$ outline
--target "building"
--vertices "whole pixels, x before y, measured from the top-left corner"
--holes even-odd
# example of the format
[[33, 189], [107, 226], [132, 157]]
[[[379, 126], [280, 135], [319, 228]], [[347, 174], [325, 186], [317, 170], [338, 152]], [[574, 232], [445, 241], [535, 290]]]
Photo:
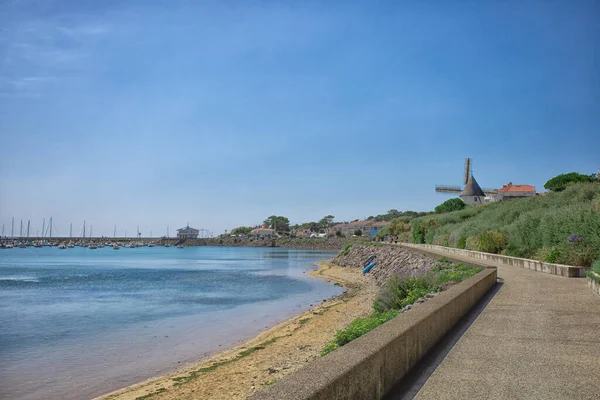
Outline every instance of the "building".
[[459, 196], [467, 205], [472, 204], [483, 204], [486, 196], [472, 174], [468, 178], [467, 182], [464, 189], [461, 192]]
[[197, 239], [200, 231], [197, 229], [191, 228], [189, 225], [184, 228], [177, 229], [177, 238], [184, 239]]
[[503, 186], [501, 189], [497, 189], [497, 200], [509, 200], [517, 198], [521, 198], [532, 197], [536, 195], [536, 191], [534, 186], [530, 185], [515, 185], [511, 182], [507, 183], [509, 184]]
[[382, 229], [389, 224], [389, 222], [383, 221], [378, 221], [364, 220], [362, 221], [355, 221], [348, 223], [337, 224], [332, 227], [328, 229], [328, 233], [333, 236], [339, 231], [341, 232], [343, 236], [349, 237], [354, 235], [357, 230], [361, 230], [362, 236], [368, 236], [372, 238]]
[[265, 224], [263, 227], [256, 228], [252, 230], [249, 234], [249, 236], [261, 238], [274, 238], [279, 236], [274, 229], [268, 228], [267, 228]]

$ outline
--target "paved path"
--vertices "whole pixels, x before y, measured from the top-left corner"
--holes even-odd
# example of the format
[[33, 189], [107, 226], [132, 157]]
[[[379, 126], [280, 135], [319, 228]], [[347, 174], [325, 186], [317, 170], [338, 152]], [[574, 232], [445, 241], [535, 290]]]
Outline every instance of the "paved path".
[[[600, 399], [600, 297], [587, 287], [586, 279], [561, 277], [520, 268], [485, 262], [498, 268], [498, 276], [504, 283], [481, 313], [455, 345], [416, 395], [416, 399]], [[474, 261], [464, 257], [465, 261]]]

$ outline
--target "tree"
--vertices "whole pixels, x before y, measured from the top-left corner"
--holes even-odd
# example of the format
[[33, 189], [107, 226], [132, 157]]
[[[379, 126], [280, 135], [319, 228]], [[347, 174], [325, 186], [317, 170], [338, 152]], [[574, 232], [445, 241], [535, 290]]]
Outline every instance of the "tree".
[[581, 182], [594, 182], [597, 178], [596, 174], [587, 175], [574, 172], [570, 172], [572, 173], [562, 174], [557, 176], [549, 180], [545, 183], [544, 188], [555, 192], [559, 192], [565, 189], [569, 184]]
[[435, 207], [435, 212], [439, 214], [444, 213], [456, 211], [464, 209], [466, 206], [465, 202], [462, 199], [458, 198], [452, 198]]
[[362, 236], [362, 230], [358, 229], [354, 231], [354, 235], [358, 237]]
[[236, 235], [245, 235], [249, 233], [253, 230], [253, 228], [249, 226], [243, 226], [235, 228], [231, 231], [231, 234]]
[[325, 229], [333, 225], [334, 223], [333, 221], [335, 217], [332, 215], [327, 215], [320, 220], [318, 224], [319, 224], [321, 228]]
[[277, 231], [278, 232], [289, 232], [290, 228], [290, 223], [289, 219], [283, 216], [278, 216], [272, 215], [263, 221], [268, 227]]

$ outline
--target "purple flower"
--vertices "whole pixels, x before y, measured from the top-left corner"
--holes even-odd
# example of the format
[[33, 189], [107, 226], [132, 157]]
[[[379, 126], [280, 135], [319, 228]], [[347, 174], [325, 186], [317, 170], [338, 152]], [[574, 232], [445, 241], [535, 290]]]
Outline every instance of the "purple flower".
[[570, 245], [574, 245], [575, 244], [583, 241], [583, 237], [576, 234], [571, 234], [569, 237], [569, 243]]

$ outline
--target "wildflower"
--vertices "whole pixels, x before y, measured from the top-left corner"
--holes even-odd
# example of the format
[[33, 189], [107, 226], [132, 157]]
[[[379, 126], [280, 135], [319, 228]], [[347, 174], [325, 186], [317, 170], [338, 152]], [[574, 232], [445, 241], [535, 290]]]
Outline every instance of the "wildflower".
[[583, 237], [576, 234], [571, 234], [569, 237], [569, 244], [572, 245], [579, 243], [583, 241]]

